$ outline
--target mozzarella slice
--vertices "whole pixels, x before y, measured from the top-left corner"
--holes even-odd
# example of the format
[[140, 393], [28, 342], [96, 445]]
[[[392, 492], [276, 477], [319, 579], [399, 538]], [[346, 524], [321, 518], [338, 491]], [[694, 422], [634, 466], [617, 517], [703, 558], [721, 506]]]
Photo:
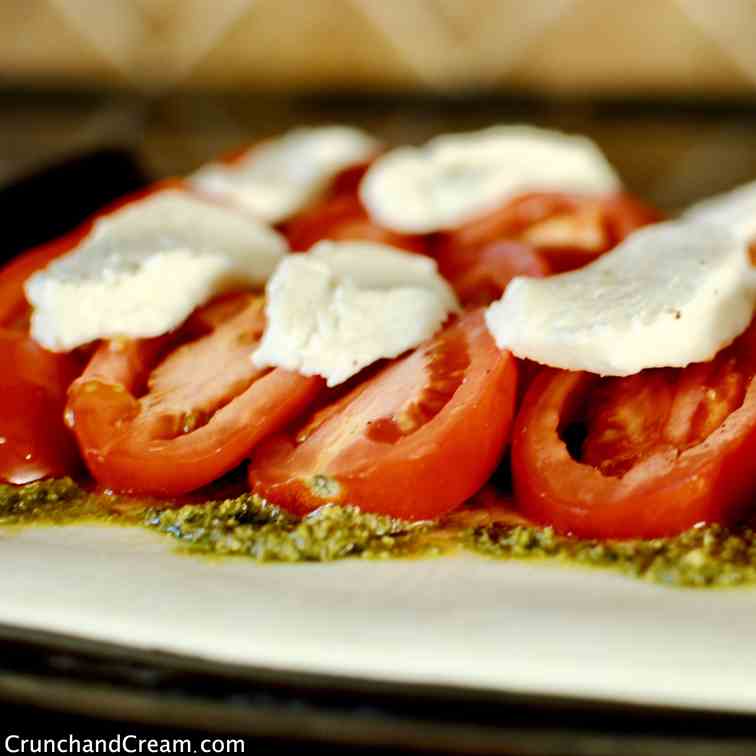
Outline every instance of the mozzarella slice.
[[90, 233], [75, 249], [31, 277], [25, 285], [26, 297], [32, 305], [31, 336], [41, 345], [53, 351], [66, 351], [100, 338], [157, 336], [177, 327], [197, 307], [218, 294], [237, 287], [262, 287], [287, 249], [285, 239], [268, 227], [235, 211], [181, 191], [167, 190], [133, 203], [97, 221]]
[[450, 313], [458, 310], [458, 304], [451, 288], [439, 274], [434, 260], [370, 242], [324, 242], [317, 243], [306, 255], [290, 255], [282, 261], [267, 285], [267, 325], [261, 342], [252, 359], [259, 366], [278, 366], [307, 375], [322, 375], [330, 386], [338, 385], [379, 359], [396, 357], [434, 335]]
[[390, 151], [375, 161], [361, 183], [360, 194], [372, 217], [383, 226], [404, 233], [426, 233], [455, 227], [477, 215], [493, 209], [517, 195], [531, 191], [567, 191], [579, 193], [602, 193], [616, 190], [621, 186], [618, 177], [596, 145], [587, 138], [526, 126], [498, 126], [475, 132], [438, 136], [422, 147], [402, 147]]
[[729, 229], [738, 236], [750, 241], [756, 240], [756, 180], [732, 190], [701, 201], [693, 205], [684, 213], [683, 217], [690, 220], [721, 224]]
[[377, 151], [379, 145], [372, 137], [355, 128], [343, 126], [326, 126], [292, 130], [278, 138], [267, 141], [252, 149], [240, 160], [231, 164], [209, 164], [195, 173], [190, 180], [198, 189], [217, 196], [271, 224], [285, 220], [306, 206], [324, 190], [337, 173], [350, 166], [368, 159]]
[[555, 367], [613, 376], [626, 376], [652, 367], [679, 367], [711, 359], [750, 325], [756, 300], [756, 283], [744, 242], [717, 225], [677, 221], [655, 225], [635, 232], [614, 250], [583, 269], [543, 279], [518, 277], [511, 281], [502, 298], [487, 309], [486, 320], [499, 348], [511, 350], [515, 355]]

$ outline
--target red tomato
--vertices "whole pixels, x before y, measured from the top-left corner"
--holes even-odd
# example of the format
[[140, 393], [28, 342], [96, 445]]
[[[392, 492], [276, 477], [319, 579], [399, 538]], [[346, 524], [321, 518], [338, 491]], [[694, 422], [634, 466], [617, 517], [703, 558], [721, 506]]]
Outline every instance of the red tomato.
[[517, 382], [516, 365], [510, 354], [498, 351], [479, 311], [467, 315], [406, 356], [392, 361], [362, 380], [286, 432], [272, 437], [255, 451], [250, 467], [251, 489], [294, 513], [303, 514], [329, 502], [357, 505], [360, 509], [412, 520], [436, 518], [458, 507], [484, 484], [499, 463], [508, 441]]
[[21, 255], [0, 269], [0, 327], [18, 327], [25, 331], [29, 308], [23, 289], [25, 282], [32, 274], [45, 267], [54, 259], [71, 250], [87, 234], [91, 227], [91, 220], [61, 238], [35, 248]]
[[545, 370], [537, 376], [527, 394], [514, 426], [512, 460], [515, 491], [522, 512], [537, 521], [554, 526], [559, 531], [587, 537], [656, 537], [674, 535], [700, 522], [735, 523], [754, 502], [756, 494], [756, 324], [712, 361], [680, 369], [649, 370], [628, 378], [603, 379], [583, 373]]
[[462, 249], [455, 253], [447, 249], [437, 257], [439, 272], [452, 284], [462, 305], [468, 307], [476, 307], [486, 305], [500, 298], [510, 281], [516, 276], [544, 277], [551, 273], [551, 269], [544, 256], [529, 245], [518, 242], [499, 241], [490, 243], [478, 248]]
[[[173, 349], [181, 334], [137, 341], [104, 343], [95, 354], [83, 375], [71, 387], [68, 406], [73, 428], [90, 471], [100, 483], [114, 490], [171, 496], [185, 493], [211, 482], [240, 463], [260, 440], [288, 423], [316, 397], [323, 383], [317, 378], [307, 378], [279, 369], [271, 371], [256, 368], [249, 357], [264, 330], [263, 300], [247, 296], [237, 312], [218, 324], [222, 314], [197, 315], [190, 323], [189, 333], [204, 326], [212, 330]], [[218, 306], [229, 308], [227, 299]]]
[[665, 217], [663, 213], [657, 209], [643, 203], [628, 193], [621, 192], [604, 198], [602, 205], [605, 226], [609, 237], [610, 246], [614, 246], [635, 230], [643, 226], [662, 221]]
[[624, 193], [600, 197], [593, 197], [552, 193], [531, 193], [517, 197], [499, 209], [468, 222], [456, 229], [439, 235], [436, 245], [436, 254], [448, 258], [470, 249], [479, 249], [494, 241], [511, 240], [525, 242], [535, 247], [546, 260], [554, 273], [581, 267], [614, 246], [636, 228], [661, 219], [661, 214]]
[[16, 484], [24, 484], [41, 478], [73, 474], [82, 468], [74, 439], [63, 423], [66, 389], [80, 371], [80, 365], [73, 356], [48, 353], [21, 332], [0, 330], [0, 358], [3, 368], [0, 380], [0, 480]]
[[306, 251], [319, 240], [328, 239], [340, 241], [349, 240], [363, 240], [376, 242], [418, 253], [426, 252], [426, 245], [423, 237], [403, 235], [379, 226], [372, 221], [356, 195], [347, 193], [332, 196], [311, 208], [300, 213], [281, 227], [293, 251]]
[[377, 154], [371, 159], [355, 164], [340, 171], [333, 179], [329, 188], [329, 197], [338, 196], [348, 194], [356, 197], [361, 182]]
[[[0, 269], [0, 355], [4, 369], [0, 381], [4, 408], [0, 417], [0, 436], [5, 440], [0, 446], [0, 479], [19, 484], [45, 477], [72, 474], [80, 469], [81, 463], [73, 437], [63, 423], [63, 411], [66, 391], [70, 383], [81, 371], [82, 366], [77, 355], [53, 354], [36, 345], [27, 335], [29, 308], [22, 288], [27, 279], [54, 259], [74, 248], [91, 229], [94, 217], [65, 236], [28, 251]], [[159, 189], [177, 186], [177, 182], [162, 182], [109, 205], [95, 217], [103, 215]]]

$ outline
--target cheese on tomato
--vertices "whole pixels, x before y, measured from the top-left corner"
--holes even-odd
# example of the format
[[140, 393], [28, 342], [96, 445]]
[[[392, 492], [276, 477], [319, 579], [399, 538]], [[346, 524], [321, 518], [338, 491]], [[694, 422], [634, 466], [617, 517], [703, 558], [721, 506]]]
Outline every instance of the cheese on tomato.
[[305, 255], [290, 255], [282, 261], [268, 283], [266, 308], [267, 324], [260, 346], [252, 356], [258, 366], [276, 366], [308, 375], [321, 375], [331, 387], [340, 384], [367, 366], [383, 358], [394, 358], [432, 336], [441, 326], [449, 314], [459, 309], [453, 290], [438, 273], [435, 262], [429, 258], [404, 252], [384, 245], [367, 242], [336, 242], [322, 241]]
[[220, 293], [241, 287], [261, 288], [287, 249], [286, 241], [272, 229], [233, 210], [185, 192], [168, 189], [135, 202], [97, 221], [89, 235], [74, 249], [31, 277], [24, 286], [27, 298], [32, 306], [31, 335], [39, 344], [52, 351], [67, 351], [100, 338], [129, 337], [151, 337], [166, 333], [182, 323], [194, 309]]
[[518, 277], [512, 280], [502, 298], [487, 309], [486, 320], [499, 348], [511, 350], [515, 355], [558, 368], [621, 377], [654, 367], [679, 367], [711, 359], [745, 330], [751, 321], [756, 300], [756, 284], [744, 241], [716, 224], [677, 221], [654, 225], [636, 232], [609, 253], [580, 270], [543, 279]]
[[331, 180], [343, 169], [366, 160], [375, 154], [379, 145], [372, 137], [355, 128], [343, 126], [326, 126], [295, 129], [277, 138], [266, 141], [251, 149], [241, 158], [231, 163], [214, 163], [201, 168], [189, 179], [196, 188], [218, 197], [268, 223], [277, 223], [290, 217], [310, 203], [327, 188]]
[[684, 214], [685, 219], [721, 224], [737, 235], [749, 241], [756, 241], [756, 180], [729, 191], [709, 198], [692, 205]]
[[360, 194], [373, 219], [383, 226], [404, 233], [424, 233], [453, 228], [476, 216], [491, 210], [520, 194], [533, 191], [560, 191], [591, 194], [615, 191], [621, 187], [618, 177], [597, 146], [587, 138], [526, 126], [497, 126], [480, 131], [436, 137], [422, 147], [401, 147], [390, 151], [376, 160], [361, 183]]

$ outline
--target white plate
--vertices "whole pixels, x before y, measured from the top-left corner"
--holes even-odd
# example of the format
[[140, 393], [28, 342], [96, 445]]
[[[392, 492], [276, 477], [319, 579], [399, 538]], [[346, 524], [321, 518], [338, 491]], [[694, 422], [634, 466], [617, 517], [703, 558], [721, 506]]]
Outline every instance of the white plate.
[[668, 705], [738, 712], [756, 712], [756, 591], [746, 589], [701, 591], [663, 588], [600, 571], [487, 560], [470, 555], [411, 561], [347, 561], [322, 565], [259, 565], [244, 559], [211, 560], [176, 554], [171, 540], [141, 530], [92, 525], [3, 532], [0, 536], [0, 622], [231, 663], [399, 682], [426, 683], [654, 705]]

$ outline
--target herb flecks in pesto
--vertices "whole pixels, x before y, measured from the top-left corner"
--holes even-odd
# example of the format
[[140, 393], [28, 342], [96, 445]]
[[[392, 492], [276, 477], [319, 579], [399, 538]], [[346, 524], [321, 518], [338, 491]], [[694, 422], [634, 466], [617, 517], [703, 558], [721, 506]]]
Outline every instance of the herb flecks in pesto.
[[732, 531], [717, 525], [695, 527], [675, 537], [644, 540], [606, 541], [584, 540], [559, 536], [550, 528], [500, 525], [496, 523], [467, 530], [462, 536], [463, 543], [469, 549], [488, 556], [506, 559], [544, 559], [594, 567], [609, 568], [630, 576], [658, 583], [682, 587], [727, 587], [756, 583], [756, 533], [748, 528]]
[[104, 508], [100, 498], [87, 493], [69, 478], [56, 480], [47, 480], [20, 486], [0, 484], [0, 525], [5, 526], [37, 523], [62, 524], [88, 519], [101, 519], [109, 516], [109, 509]]
[[411, 524], [387, 517], [361, 513], [356, 509], [327, 505], [300, 519], [289, 515], [255, 495], [247, 494], [234, 499], [200, 505], [189, 505], [173, 510], [154, 510], [144, 519], [147, 525], [177, 538], [184, 546], [201, 553], [221, 555], [244, 555], [262, 562], [332, 561], [352, 556], [371, 557], [406, 556], [429, 552], [432, 547], [422, 536], [432, 527], [427, 524]]
[[618, 541], [583, 540], [556, 535], [553, 530], [505, 520], [492, 522], [485, 509], [466, 509], [442, 523], [410, 523], [384, 516], [361, 513], [355, 508], [327, 505], [300, 519], [252, 494], [204, 503], [159, 508], [155, 501], [89, 493], [68, 478], [18, 486], [0, 485], [0, 526], [61, 525], [92, 521], [141, 526], [174, 538], [184, 551], [197, 554], [251, 558], [259, 562], [323, 562], [349, 558], [377, 558], [430, 556], [463, 549], [491, 558], [555, 562], [608, 569], [636, 578], [679, 587], [728, 587], [756, 583], [756, 532], [747, 528], [732, 531], [716, 525], [694, 528], [674, 538]]

